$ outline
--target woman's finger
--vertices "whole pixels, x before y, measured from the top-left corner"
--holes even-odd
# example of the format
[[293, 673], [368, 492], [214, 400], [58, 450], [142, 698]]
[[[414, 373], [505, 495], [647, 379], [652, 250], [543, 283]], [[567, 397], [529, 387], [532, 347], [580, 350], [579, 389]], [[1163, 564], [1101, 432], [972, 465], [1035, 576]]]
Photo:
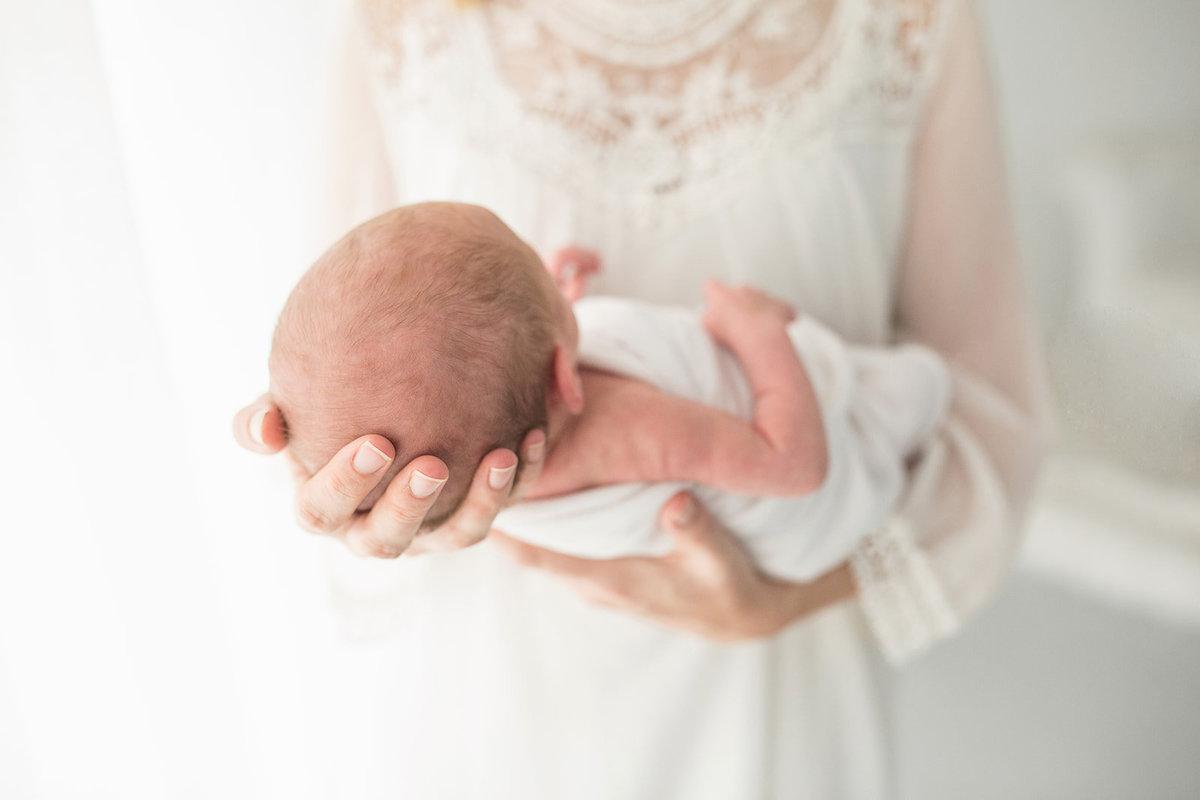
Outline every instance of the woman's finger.
[[292, 479], [295, 490], [298, 493], [303, 489], [304, 485], [312, 476], [296, 457], [290, 449], [285, 449], [282, 454], [287, 466]]
[[344, 540], [352, 551], [360, 555], [381, 558], [396, 558], [408, 550], [445, 485], [450, 471], [440, 459], [426, 455], [412, 460], [392, 479], [384, 493], [368, 513], [357, 516], [345, 532]]
[[494, 530], [489, 533], [489, 541], [494, 542], [514, 561], [523, 566], [544, 570], [566, 578], [587, 578], [594, 574], [597, 560], [575, 557], [549, 550], [514, 539], [500, 531]]
[[532, 430], [526, 436], [519, 451], [519, 474], [505, 506], [518, 502], [540, 477], [545, 458], [545, 447], [546, 437], [544, 432], [540, 430]]
[[764, 580], [742, 542], [733, 534], [688, 492], [679, 492], [664, 504], [659, 516], [659, 525], [672, 539], [674, 547], [668, 558], [684, 565], [694, 579], [705, 586], [705, 591], [723, 598], [727, 602], [741, 602], [756, 589], [761, 587]]
[[394, 447], [384, 436], [368, 435], [359, 438], [344, 447], [323, 467], [299, 486], [295, 502], [296, 519], [301, 527], [311, 532], [325, 534], [335, 534], [349, 523], [359, 505], [384, 476], [395, 455]]
[[660, 510], [659, 525], [672, 539], [675, 545], [675, 552], [714, 552], [720, 549], [725, 540], [733, 540], [732, 534], [686, 491], [680, 491], [671, 497]]
[[494, 451], [487, 456], [477, 472], [471, 488], [471, 495], [465, 500], [459, 511], [439, 529], [414, 540], [406, 555], [413, 556], [456, 549], [476, 544], [487, 536], [493, 520], [500, 510], [519, 501], [538, 479], [545, 461], [545, 432], [534, 429], [526, 435], [520, 447], [514, 483], [505, 495], [503, 484], [508, 475], [510, 462], [507, 449]]
[[584, 598], [606, 605], [626, 607], [638, 599], [652, 578], [649, 574], [658, 560], [634, 557], [607, 559], [591, 559], [572, 556], [521, 542], [495, 530], [489, 536], [489, 541], [494, 541], [518, 564], [546, 571], [569, 581]]
[[286, 435], [284, 429], [282, 415], [274, 404], [269, 394], [263, 394], [251, 404], [238, 411], [233, 420], [233, 434], [239, 445], [254, 452], [268, 454], [279, 452], [286, 444]]
[[552, 551], [513, 539], [497, 530], [493, 530], [487, 541], [494, 541], [518, 564], [547, 572], [564, 580], [587, 602], [653, 618], [660, 615], [665, 603], [664, 578], [668, 578], [665, 558], [584, 559]]
[[452, 516], [436, 530], [422, 536], [413, 546], [413, 554], [459, 549], [474, 545], [486, 537], [496, 516], [509, 502], [518, 461], [516, 454], [510, 450], [502, 448], [491, 452], [483, 458], [477, 470], [466, 498]]
[[581, 579], [606, 585], [610, 589], [625, 595], [630, 579], [643, 575], [647, 564], [660, 563], [667, 559], [701, 555], [721, 560], [726, 556], [723, 545], [731, 536], [717, 520], [687, 492], [678, 492], [660, 510], [660, 524], [674, 540], [675, 548], [669, 555], [658, 558], [639, 558], [593, 559], [571, 556], [514, 539], [499, 531], [492, 531], [490, 536], [513, 560], [522, 565], [539, 569], [570, 579]]
[[764, 582], [739, 542], [686, 491], [673, 496], [661, 509], [659, 522], [675, 544], [671, 552], [662, 557], [634, 557], [603, 560], [576, 558], [517, 541], [498, 533], [492, 533], [496, 541], [516, 562], [545, 571], [567, 580], [579, 594], [592, 602], [648, 617], [674, 628], [686, 629], [715, 639], [733, 640], [768, 628], [761, 614], [747, 613], [747, 601], [756, 598]]

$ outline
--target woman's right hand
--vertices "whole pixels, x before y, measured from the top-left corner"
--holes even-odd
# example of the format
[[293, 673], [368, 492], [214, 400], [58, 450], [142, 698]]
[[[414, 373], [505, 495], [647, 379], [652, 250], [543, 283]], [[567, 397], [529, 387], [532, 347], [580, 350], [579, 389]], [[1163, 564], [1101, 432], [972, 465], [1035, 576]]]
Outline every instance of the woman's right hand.
[[803, 584], [772, 578], [761, 571], [736, 536], [687, 492], [675, 494], [660, 510], [659, 525], [672, 539], [674, 547], [667, 555], [590, 559], [571, 556], [516, 540], [496, 532], [495, 540], [517, 563], [549, 572], [567, 581], [584, 600], [651, 619], [668, 627], [689, 631], [714, 640], [729, 642], [761, 638], [778, 633], [793, 622], [855, 596], [856, 586], [849, 565], [845, 563], [816, 579]]
[[[413, 459], [392, 478], [384, 494], [368, 512], [358, 512], [357, 507], [386, 474], [396, 451], [386, 437], [374, 434], [362, 436], [346, 445], [319, 471], [311, 476], [292, 458], [291, 463], [297, 486], [295, 512], [298, 525], [311, 532], [337, 537], [358, 555], [384, 558], [469, 547], [486, 537], [498, 512], [518, 500], [539, 476], [545, 456], [545, 434], [538, 429], [527, 434], [521, 446], [520, 463], [524, 465], [519, 483], [512, 485], [519, 457], [509, 449], [496, 449], [482, 458], [467, 496], [457, 511], [437, 529], [416, 536], [450, 474], [445, 462], [428, 454]], [[234, 415], [233, 430], [237, 442], [254, 453], [273, 454], [285, 448], [287, 442], [281, 413], [266, 393]]]

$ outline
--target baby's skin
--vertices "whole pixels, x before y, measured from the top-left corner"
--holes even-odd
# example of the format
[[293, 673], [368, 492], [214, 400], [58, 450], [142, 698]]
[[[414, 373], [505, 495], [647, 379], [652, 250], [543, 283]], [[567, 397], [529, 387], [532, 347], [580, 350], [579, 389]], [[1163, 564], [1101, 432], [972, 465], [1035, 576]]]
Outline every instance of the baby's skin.
[[[814, 389], [787, 333], [787, 325], [796, 318], [794, 310], [784, 302], [751, 287], [730, 288], [712, 280], [704, 286], [707, 308], [703, 321], [710, 334], [738, 357], [754, 394], [754, 418], [749, 421], [694, 401], [670, 395], [642, 381], [582, 366], [580, 373], [586, 405], [555, 438], [541, 476], [527, 495], [530, 499], [557, 495], [593, 486], [625, 482], [691, 481], [733, 492], [761, 495], [796, 496], [814, 492], [824, 480], [828, 455]], [[596, 254], [572, 246], [553, 253], [546, 265], [565, 297], [572, 302], [585, 294], [587, 279], [600, 269]]]
[[[544, 402], [547, 455], [541, 475], [525, 496], [543, 498], [614, 483], [684, 481], [742, 494], [796, 496], [814, 492], [824, 480], [828, 455], [815, 391], [786, 331], [796, 314], [787, 304], [753, 288], [707, 283], [704, 323], [712, 337], [738, 358], [754, 395], [754, 416], [749, 420], [663, 391], [644, 381], [578, 365], [578, 328], [570, 302], [583, 296], [588, 279], [601, 268], [596, 254], [577, 248], [560, 249], [546, 264], [500, 220], [482, 208], [447, 202], [397, 208], [349, 233], [302, 279], [281, 316], [272, 353], [272, 389], [289, 428], [289, 446], [298, 457], [307, 452], [309, 472], [337, 451], [347, 432], [384, 431], [395, 444], [470, 464], [499, 444], [487, 440], [489, 416], [524, 434], [532, 425], [502, 411], [504, 393], [518, 384], [508, 377], [509, 355], [533, 353], [532, 349], [495, 352], [496, 359], [459, 362], [474, 351], [460, 349], [432, 357], [432, 346], [460, 329], [445, 326], [455, 310], [492, 314], [516, 332], [538, 331], [551, 363], [527, 359], [526, 386], [545, 389], [533, 395], [534, 411]], [[421, 287], [463, 286], [528, 286], [518, 308], [491, 298], [467, 300], [449, 290], [420, 295]], [[474, 242], [485, 272], [470, 278], [458, 256], [463, 242]], [[436, 509], [444, 517], [457, 506], [453, 472]], [[394, 325], [393, 300], [425, 298]], [[438, 323], [424, 326], [410, 322], [413, 312]], [[458, 414], [447, 423], [448, 407]]]

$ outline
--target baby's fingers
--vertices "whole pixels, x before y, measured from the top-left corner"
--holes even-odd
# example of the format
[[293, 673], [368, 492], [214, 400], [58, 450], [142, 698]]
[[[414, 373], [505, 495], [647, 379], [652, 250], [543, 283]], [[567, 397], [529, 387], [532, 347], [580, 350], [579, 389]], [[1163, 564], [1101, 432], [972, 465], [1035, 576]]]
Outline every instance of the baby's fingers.
[[584, 295], [588, 279], [600, 271], [600, 259], [596, 252], [573, 246], [568, 246], [555, 251], [545, 263], [560, 289], [570, 302], [575, 302]]
[[297, 490], [295, 510], [298, 524], [304, 529], [314, 533], [333, 534], [343, 529], [350, 521], [359, 505], [385, 474], [394, 457], [394, 448], [384, 436], [369, 435], [360, 438], [343, 447], [330, 461], [315, 474], [300, 483]]

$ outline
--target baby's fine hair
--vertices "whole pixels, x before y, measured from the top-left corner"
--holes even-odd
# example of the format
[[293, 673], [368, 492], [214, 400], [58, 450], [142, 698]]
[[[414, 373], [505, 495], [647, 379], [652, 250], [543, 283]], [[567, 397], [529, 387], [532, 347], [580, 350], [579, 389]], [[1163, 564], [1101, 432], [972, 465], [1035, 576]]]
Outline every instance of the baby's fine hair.
[[271, 355], [272, 390], [284, 416], [292, 452], [310, 472], [323, 465], [340, 448], [361, 434], [385, 434], [398, 450], [390, 471], [362, 507], [370, 506], [384, 492], [388, 478], [412, 458], [428, 452], [445, 460], [451, 475], [425, 523], [435, 527], [460, 505], [482, 456], [500, 446], [516, 450], [526, 432], [546, 424], [546, 390], [555, 339], [553, 312], [537, 255], [490, 212], [478, 207], [441, 202], [400, 207], [360, 225], [327, 250], [303, 277], [286, 302], [275, 331]]

